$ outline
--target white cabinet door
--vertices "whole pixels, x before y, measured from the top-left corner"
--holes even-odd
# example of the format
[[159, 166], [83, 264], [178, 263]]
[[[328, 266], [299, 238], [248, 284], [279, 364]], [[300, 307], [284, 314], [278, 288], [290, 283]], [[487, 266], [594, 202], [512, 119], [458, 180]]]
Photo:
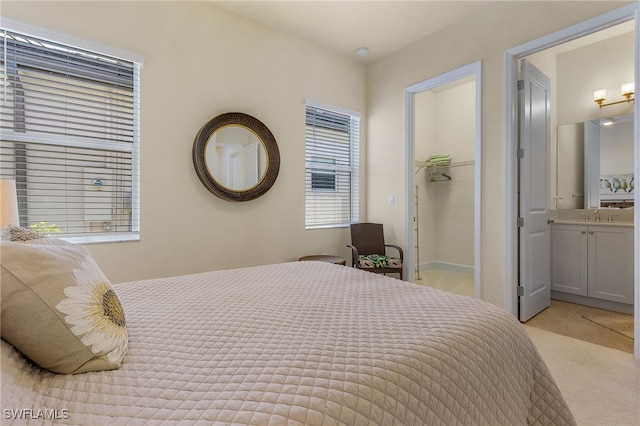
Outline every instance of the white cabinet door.
[[609, 226], [588, 226], [588, 248], [589, 256], [588, 269], [589, 285], [588, 296], [623, 303], [633, 303], [633, 228]]
[[551, 231], [551, 290], [586, 296], [588, 295], [588, 278], [587, 274], [588, 270], [587, 265], [588, 259], [587, 226], [576, 225], [554, 224]]

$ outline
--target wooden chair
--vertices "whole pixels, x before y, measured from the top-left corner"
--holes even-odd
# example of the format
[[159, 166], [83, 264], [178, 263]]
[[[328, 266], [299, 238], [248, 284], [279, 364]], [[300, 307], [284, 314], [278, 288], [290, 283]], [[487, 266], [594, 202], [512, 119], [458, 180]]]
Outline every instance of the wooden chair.
[[[372, 272], [385, 274], [390, 273], [398, 273], [402, 281], [402, 272], [403, 252], [402, 248], [396, 245], [389, 244], [385, 244], [383, 226], [382, 224], [372, 223], [356, 223], [350, 225], [351, 235], [351, 245], [346, 245], [352, 249], [352, 266], [356, 268]], [[386, 256], [386, 250], [387, 246], [395, 249], [399, 252], [399, 257]]]

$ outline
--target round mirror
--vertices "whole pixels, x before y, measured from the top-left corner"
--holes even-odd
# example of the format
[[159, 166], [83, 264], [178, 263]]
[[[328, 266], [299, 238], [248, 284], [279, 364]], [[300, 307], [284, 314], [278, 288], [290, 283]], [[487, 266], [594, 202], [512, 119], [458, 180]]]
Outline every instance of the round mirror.
[[254, 199], [266, 193], [274, 183], [278, 175], [280, 162], [278, 146], [273, 135], [265, 125], [254, 117], [241, 113], [226, 113], [213, 118], [202, 127], [196, 136], [193, 148], [193, 161], [196, 172], [203, 185], [211, 192], [222, 199], [234, 201], [246, 201]]

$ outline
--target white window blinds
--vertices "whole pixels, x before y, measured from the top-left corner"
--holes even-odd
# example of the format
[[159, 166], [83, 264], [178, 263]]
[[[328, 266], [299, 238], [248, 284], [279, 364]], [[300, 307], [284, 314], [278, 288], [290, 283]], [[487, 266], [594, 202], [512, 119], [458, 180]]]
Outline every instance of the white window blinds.
[[358, 221], [359, 203], [359, 116], [348, 114], [314, 106], [306, 105], [306, 126], [305, 143], [306, 147], [305, 164], [306, 173], [305, 224], [306, 228], [313, 228], [344, 226]]
[[129, 61], [9, 31], [2, 30], [1, 84], [0, 135], [0, 174], [3, 179], [16, 179], [21, 227], [52, 225], [64, 236], [95, 236], [94, 240], [135, 237], [139, 228], [139, 64]]

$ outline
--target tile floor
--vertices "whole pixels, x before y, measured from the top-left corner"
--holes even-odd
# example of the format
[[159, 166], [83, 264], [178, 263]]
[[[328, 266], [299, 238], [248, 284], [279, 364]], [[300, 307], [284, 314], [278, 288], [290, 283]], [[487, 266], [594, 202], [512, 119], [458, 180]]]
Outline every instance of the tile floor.
[[[603, 310], [556, 300], [551, 300], [551, 306], [540, 313], [526, 323], [527, 326], [539, 328], [547, 331], [630, 353], [633, 353], [633, 340], [623, 335], [587, 320], [581, 316], [588, 312], [608, 312]], [[420, 275], [420, 280], [414, 279], [414, 283], [472, 297], [474, 293], [473, 273], [460, 272], [434, 268], [420, 270], [419, 274], [414, 274], [415, 279]]]
[[581, 316], [586, 313], [606, 313], [610, 311], [604, 310], [557, 300], [551, 300], [551, 306], [526, 322], [526, 325], [546, 330], [558, 334], [578, 339], [592, 343], [630, 353], [633, 353], [633, 346], [634, 340], [628, 337], [585, 319]]

